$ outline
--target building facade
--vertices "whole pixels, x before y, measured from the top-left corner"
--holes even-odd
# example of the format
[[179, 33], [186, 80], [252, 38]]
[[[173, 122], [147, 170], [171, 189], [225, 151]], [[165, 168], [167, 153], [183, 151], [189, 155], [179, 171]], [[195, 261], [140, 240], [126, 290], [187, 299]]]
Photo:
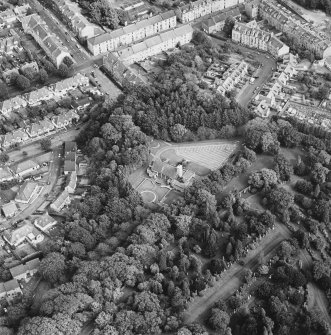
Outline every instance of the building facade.
[[97, 55], [111, 51], [113, 51], [121, 47], [136, 43], [138, 41], [172, 28], [175, 28], [177, 23], [176, 19], [176, 15], [174, 11], [169, 11], [138, 22], [113, 31], [109, 33], [102, 34], [87, 40], [87, 46], [93, 55]]

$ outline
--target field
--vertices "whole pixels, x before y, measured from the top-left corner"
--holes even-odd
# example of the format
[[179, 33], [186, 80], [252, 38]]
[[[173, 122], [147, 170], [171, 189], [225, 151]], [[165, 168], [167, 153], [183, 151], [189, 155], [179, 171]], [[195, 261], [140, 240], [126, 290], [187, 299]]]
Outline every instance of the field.
[[204, 141], [192, 143], [172, 144], [168, 144], [168, 146], [162, 148], [154, 154], [155, 157], [159, 157], [163, 160], [167, 160], [170, 164], [174, 165], [184, 160], [188, 161], [187, 169], [191, 170], [199, 176], [204, 176], [212, 171], [221, 167], [227, 160], [237, 147], [237, 143], [235, 142], [216, 140], [211, 141]]
[[144, 201], [144, 202], [149, 203], [161, 202], [170, 191], [171, 190], [167, 187], [158, 185], [153, 181], [149, 179], [145, 178], [139, 185], [136, 189], [141, 195]]

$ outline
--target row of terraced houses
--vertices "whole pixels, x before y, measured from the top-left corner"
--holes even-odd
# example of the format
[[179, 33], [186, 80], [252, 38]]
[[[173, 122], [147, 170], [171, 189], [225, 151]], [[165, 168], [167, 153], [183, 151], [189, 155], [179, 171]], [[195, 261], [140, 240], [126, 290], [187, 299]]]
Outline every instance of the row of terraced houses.
[[324, 32], [320, 31], [309, 22], [302, 18], [283, 6], [275, 0], [253, 0], [245, 3], [245, 9], [248, 15], [252, 18], [261, 17], [262, 19], [267, 20], [269, 24], [273, 26], [278, 30], [284, 33], [293, 40], [293, 42], [297, 45], [313, 52], [317, 57], [324, 58], [331, 56], [331, 40]]
[[23, 95], [19, 96], [0, 102], [0, 113], [5, 117], [9, 117], [12, 112], [22, 107], [30, 106], [34, 106], [39, 104], [43, 101], [49, 100], [55, 97], [61, 97], [67, 94], [71, 90], [81, 86], [85, 86], [89, 84], [89, 78], [79, 73], [74, 76], [63, 80], [47, 87], [43, 87], [39, 89]]
[[[121, 48], [129, 46], [133, 47], [137, 43], [147, 38], [154, 36], [160, 36], [159, 42], [163, 46], [153, 46], [155, 50], [163, 49], [168, 44], [170, 48], [182, 40], [186, 41], [187, 31], [193, 31], [188, 24], [196, 19], [210, 14], [219, 12], [231, 7], [244, 3], [245, 0], [199, 0], [180, 7], [175, 11], [171, 10], [123, 27], [108, 33], [93, 37], [87, 40], [87, 46], [93, 55], [97, 55], [117, 50]], [[187, 24], [182, 30], [177, 30], [177, 19], [180, 23]], [[162, 33], [173, 30], [172, 36], [167, 34], [167, 41]], [[140, 55], [144, 54], [151, 54], [144, 50]], [[182, 31], [183, 35], [179, 35]]]

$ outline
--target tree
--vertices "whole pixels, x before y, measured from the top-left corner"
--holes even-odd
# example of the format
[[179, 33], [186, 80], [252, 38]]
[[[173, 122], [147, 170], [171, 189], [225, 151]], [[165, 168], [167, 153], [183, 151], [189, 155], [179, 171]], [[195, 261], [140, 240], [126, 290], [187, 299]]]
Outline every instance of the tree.
[[41, 84], [46, 83], [46, 82], [48, 79], [48, 74], [44, 68], [41, 68], [39, 71], [39, 80]]
[[66, 56], [65, 58], [64, 56], [63, 63], [64, 64], [69, 68], [74, 64], [72, 59], [70, 57]]
[[58, 335], [62, 334], [58, 331], [56, 321], [51, 318], [45, 317], [41, 317], [37, 316], [30, 319], [25, 319], [21, 326], [19, 328], [17, 334], [20, 335], [49, 335], [51, 334]]
[[9, 155], [7, 153], [3, 152], [1, 152], [0, 155], [0, 162], [5, 163], [9, 160]]
[[170, 134], [172, 138], [175, 142], [179, 142], [183, 140], [184, 135], [187, 133], [187, 129], [181, 124], [175, 124], [170, 130]]
[[264, 169], [255, 172], [250, 175], [248, 182], [252, 187], [259, 189], [263, 188], [265, 190], [269, 190], [277, 185], [278, 181], [277, 173], [273, 170], [264, 168]]
[[46, 151], [50, 150], [52, 143], [51, 144], [51, 139], [49, 138], [43, 138], [45, 139], [41, 139], [40, 143], [42, 150]]
[[320, 163], [316, 163], [314, 166], [313, 170], [311, 172], [311, 178], [314, 183], [322, 185], [326, 180], [326, 177], [329, 171], [329, 170]]
[[25, 90], [30, 87], [31, 84], [29, 79], [22, 75], [18, 75], [16, 78], [15, 82], [19, 89], [20, 88], [21, 90]]
[[209, 323], [212, 329], [216, 330], [217, 331], [221, 334], [224, 334], [228, 325], [230, 321], [230, 317], [229, 316], [226, 312], [216, 308], [215, 308], [211, 310], [211, 315], [209, 319]]
[[49, 254], [41, 261], [39, 271], [45, 280], [46, 280], [53, 284], [63, 281], [64, 276], [65, 274], [66, 266], [65, 261], [65, 257], [59, 253], [55, 252], [53, 252]]
[[0, 100], [3, 99], [7, 99], [8, 97], [8, 88], [6, 84], [2, 82], [0, 82]]
[[232, 35], [232, 31], [235, 24], [235, 20], [232, 16], [228, 16], [225, 21], [225, 23], [223, 27], [223, 30], [227, 37], [231, 37]]
[[286, 158], [284, 155], [280, 154], [278, 154], [274, 159], [275, 166], [274, 170], [275, 170], [278, 176], [281, 181], [289, 181], [293, 172], [293, 168], [291, 164]]
[[58, 69], [58, 73], [61, 77], [66, 78], [70, 76], [70, 71], [67, 65], [63, 63], [61, 63]]

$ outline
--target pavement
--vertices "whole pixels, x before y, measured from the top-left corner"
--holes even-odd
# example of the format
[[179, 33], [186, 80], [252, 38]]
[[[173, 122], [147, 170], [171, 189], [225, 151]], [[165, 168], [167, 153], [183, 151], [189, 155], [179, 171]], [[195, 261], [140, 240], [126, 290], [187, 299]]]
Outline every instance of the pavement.
[[[233, 42], [229, 39], [225, 41], [214, 37], [211, 37], [214, 42], [221, 45], [229, 44], [240, 50], [244, 56], [252, 55], [252, 59], [261, 63], [261, 66], [257, 73], [258, 77], [253, 84], [246, 83], [238, 94], [236, 98], [237, 102], [244, 107], [247, 107], [250, 101], [257, 95], [259, 90], [272, 76], [273, 71], [272, 68], [276, 69], [276, 63], [275, 59], [268, 54], [255, 49], [252, 49], [238, 44]], [[258, 90], [254, 92], [255, 88]]]
[[244, 263], [244, 266], [235, 263], [225, 272], [223, 278], [214, 284], [214, 286], [207, 289], [203, 294], [203, 296], [197, 296], [189, 305], [184, 315], [184, 322], [187, 324], [197, 321], [202, 321], [206, 316], [206, 314], [213, 305], [220, 299], [226, 300], [238, 290], [244, 282], [244, 275], [247, 269], [254, 271], [259, 267], [261, 254], [263, 255], [265, 263], [274, 256], [281, 242], [289, 238], [290, 236], [290, 231], [283, 225], [279, 224], [275, 224], [275, 229], [266, 235], [261, 241], [259, 247], [249, 251], [248, 255], [243, 259]]
[[62, 24], [55, 16], [55, 15], [45, 8], [36, 0], [28, 0], [30, 6], [35, 9], [45, 22], [49, 28], [49, 31], [55, 34], [59, 39], [63, 46], [65, 46], [69, 51], [69, 52], [77, 64], [80, 64], [90, 59], [89, 55], [80, 44], [73, 33]]

